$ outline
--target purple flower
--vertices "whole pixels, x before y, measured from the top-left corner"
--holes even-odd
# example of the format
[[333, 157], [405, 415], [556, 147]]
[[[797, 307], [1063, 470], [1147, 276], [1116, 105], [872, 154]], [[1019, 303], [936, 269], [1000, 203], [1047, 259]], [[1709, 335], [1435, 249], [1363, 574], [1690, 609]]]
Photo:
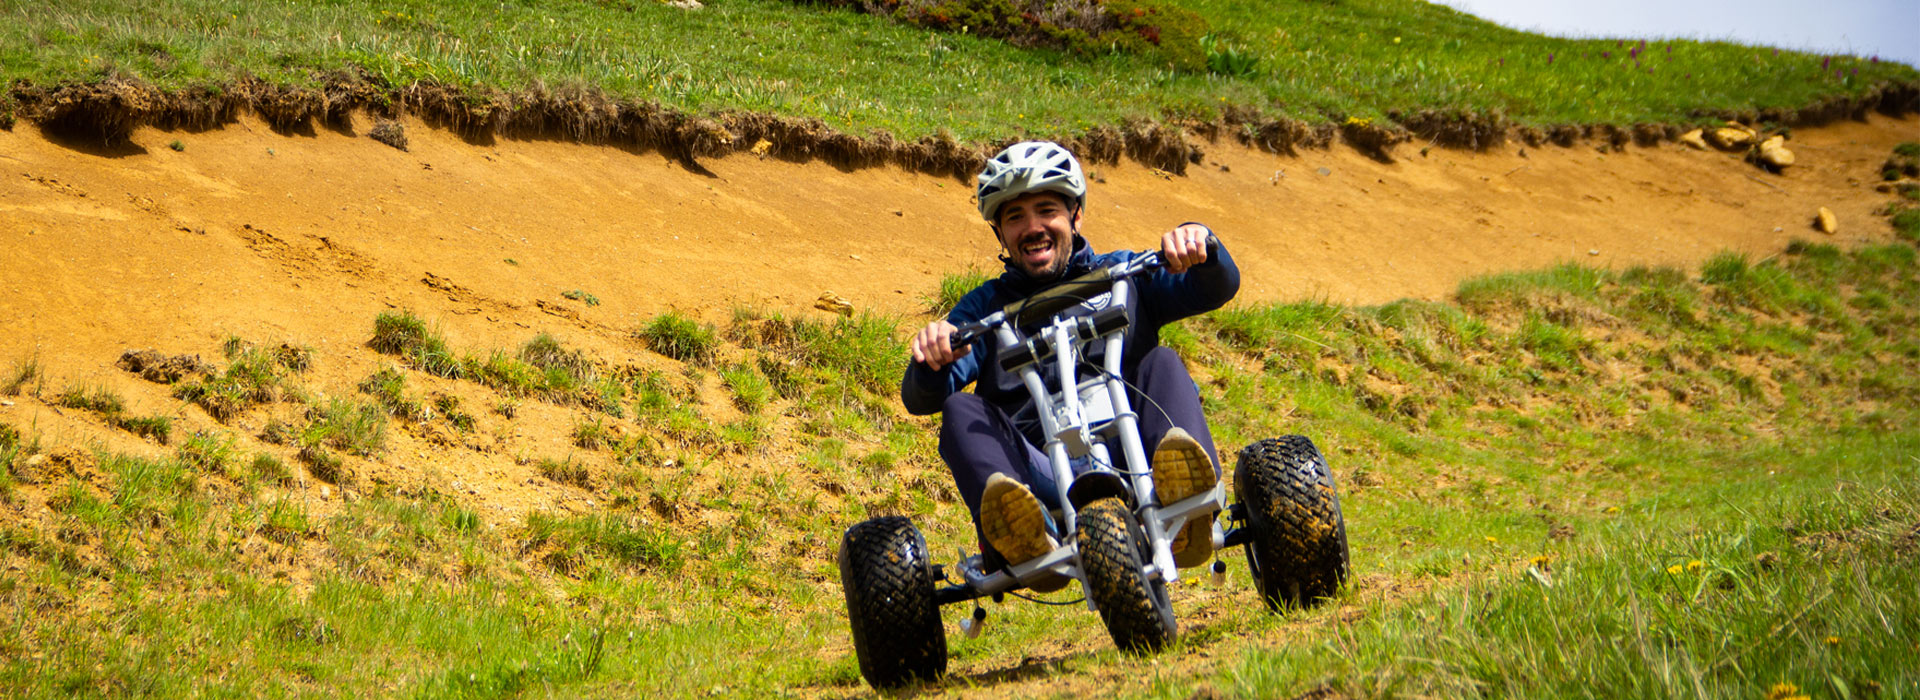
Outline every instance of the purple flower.
[[1689, 80], [1691, 79], [1691, 73], [1689, 72], [1685, 74], [1685, 78]]
[[1823, 71], [1829, 69], [1831, 61], [1831, 56], [1823, 58], [1823, 64], [1822, 62]]
[[1774, 57], [1778, 57], [1779, 53], [1779, 49], [1774, 47], [1773, 51], [1773, 55]]
[[1610, 52], [1604, 51], [1601, 54], [1603, 59], [1610, 59]]
[[1500, 58], [1498, 62], [1500, 66], [1504, 66], [1504, 58]]
[[1550, 52], [1547, 58], [1547, 64], [1551, 65], [1554, 61], [1555, 55], [1554, 53]]
[[1875, 64], [1879, 63], [1877, 55], [1875, 55], [1870, 58], [1871, 63]]
[[1640, 49], [1637, 47], [1630, 50], [1630, 55], [1637, 60], [1637, 57]]
[[1672, 45], [1670, 44], [1664, 47], [1666, 53], [1670, 55], [1672, 51]]
[[1858, 67], [1852, 67], [1849, 74], [1851, 76], [1857, 76], [1858, 71]]
[[1623, 42], [1617, 39], [1616, 44], [1616, 48], [1618, 48], [1623, 47]]

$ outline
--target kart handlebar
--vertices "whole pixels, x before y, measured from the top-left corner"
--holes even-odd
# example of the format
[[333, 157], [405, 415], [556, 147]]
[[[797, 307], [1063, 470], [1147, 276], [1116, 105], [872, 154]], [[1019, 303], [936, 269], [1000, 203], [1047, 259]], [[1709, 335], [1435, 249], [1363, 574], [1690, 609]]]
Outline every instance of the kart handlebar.
[[[1166, 266], [1158, 250], [1141, 252], [1129, 260], [1093, 270], [1074, 278], [1056, 284], [1031, 297], [1010, 303], [1001, 310], [979, 320], [960, 326], [949, 340], [951, 346], [960, 347], [988, 332], [997, 324], [1011, 320], [1017, 328], [1038, 322], [1102, 292], [1117, 280], [1159, 269]], [[1216, 237], [1209, 235], [1205, 241], [1209, 261], [1217, 256], [1219, 245]]]

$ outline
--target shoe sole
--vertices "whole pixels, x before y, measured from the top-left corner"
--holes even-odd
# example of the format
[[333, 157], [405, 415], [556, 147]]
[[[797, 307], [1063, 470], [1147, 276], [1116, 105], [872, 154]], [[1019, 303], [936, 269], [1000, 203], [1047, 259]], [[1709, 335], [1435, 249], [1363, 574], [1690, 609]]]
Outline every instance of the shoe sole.
[[[1158, 444], [1152, 460], [1155, 486], [1162, 506], [1172, 504], [1213, 488], [1219, 482], [1211, 458], [1199, 443], [1183, 430], [1175, 428]], [[1176, 565], [1183, 569], [1204, 564], [1213, 552], [1211, 533], [1213, 514], [1193, 518], [1174, 536], [1171, 545]]]
[[1002, 482], [991, 480], [983, 496], [981, 508], [981, 526], [988, 543], [1010, 564], [1026, 563], [1053, 550], [1045, 531], [1045, 517], [1039, 502], [1030, 492], [1009, 479]]

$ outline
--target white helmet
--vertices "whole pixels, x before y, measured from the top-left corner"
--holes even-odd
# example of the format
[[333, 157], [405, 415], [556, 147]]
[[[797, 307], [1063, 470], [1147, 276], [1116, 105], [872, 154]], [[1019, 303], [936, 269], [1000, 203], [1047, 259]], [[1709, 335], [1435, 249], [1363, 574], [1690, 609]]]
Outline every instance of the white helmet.
[[1058, 144], [1044, 141], [1029, 141], [1013, 145], [987, 161], [984, 169], [977, 177], [977, 194], [978, 206], [983, 218], [990, 222], [996, 222], [996, 214], [1001, 204], [1030, 192], [1053, 191], [1069, 197], [1076, 208], [1084, 208], [1086, 196], [1086, 182], [1081, 166], [1072, 154]]

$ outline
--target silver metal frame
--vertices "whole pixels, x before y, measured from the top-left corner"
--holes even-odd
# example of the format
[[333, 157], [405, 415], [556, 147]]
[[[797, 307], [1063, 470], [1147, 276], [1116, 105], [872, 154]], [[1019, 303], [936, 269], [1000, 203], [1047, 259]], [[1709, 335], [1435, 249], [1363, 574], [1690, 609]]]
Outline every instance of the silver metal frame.
[[[1221, 511], [1225, 504], [1224, 479], [1210, 490], [1165, 506], [1158, 506], [1149, 463], [1121, 373], [1125, 326], [1081, 344], [1074, 331], [1081, 319], [1056, 317], [1033, 335], [1050, 346], [1057, 376], [1043, 377], [1038, 361], [1019, 367], [1020, 380], [1035, 399], [1044, 434], [1050, 436], [1043, 450], [1051, 462], [1061, 508], [1056, 521], [1063, 523], [1061, 545], [1035, 560], [990, 575], [982, 573], [980, 556], [967, 557], [959, 567], [965, 583], [980, 595], [994, 595], [1053, 576], [1065, 576], [1080, 580], [1089, 610], [1095, 607], [1076, 547], [1077, 515], [1068, 496], [1074, 459], [1087, 458], [1099, 469], [1113, 469], [1108, 441], [1117, 441], [1128, 464], [1140, 472], [1127, 475], [1138, 505], [1135, 514], [1148, 539], [1153, 558], [1143, 573], [1171, 584], [1181, 577], [1171, 551], [1171, 537], [1192, 518]], [[1114, 268], [1110, 303], [1124, 309], [1129, 297], [1132, 275], [1159, 264], [1158, 255], [1149, 253]], [[1104, 375], [1080, 381], [1076, 370], [1084, 344], [1105, 343]], [[1002, 347], [1014, 347], [1024, 340], [1002, 311], [981, 320], [991, 327]], [[1103, 393], [1110, 402], [1111, 417], [1097, 422], [1089, 418], [1088, 403]], [[1216, 518], [1211, 533], [1216, 548], [1224, 546], [1225, 534]], [[1056, 390], [1050, 390], [1046, 380], [1054, 379]]]

